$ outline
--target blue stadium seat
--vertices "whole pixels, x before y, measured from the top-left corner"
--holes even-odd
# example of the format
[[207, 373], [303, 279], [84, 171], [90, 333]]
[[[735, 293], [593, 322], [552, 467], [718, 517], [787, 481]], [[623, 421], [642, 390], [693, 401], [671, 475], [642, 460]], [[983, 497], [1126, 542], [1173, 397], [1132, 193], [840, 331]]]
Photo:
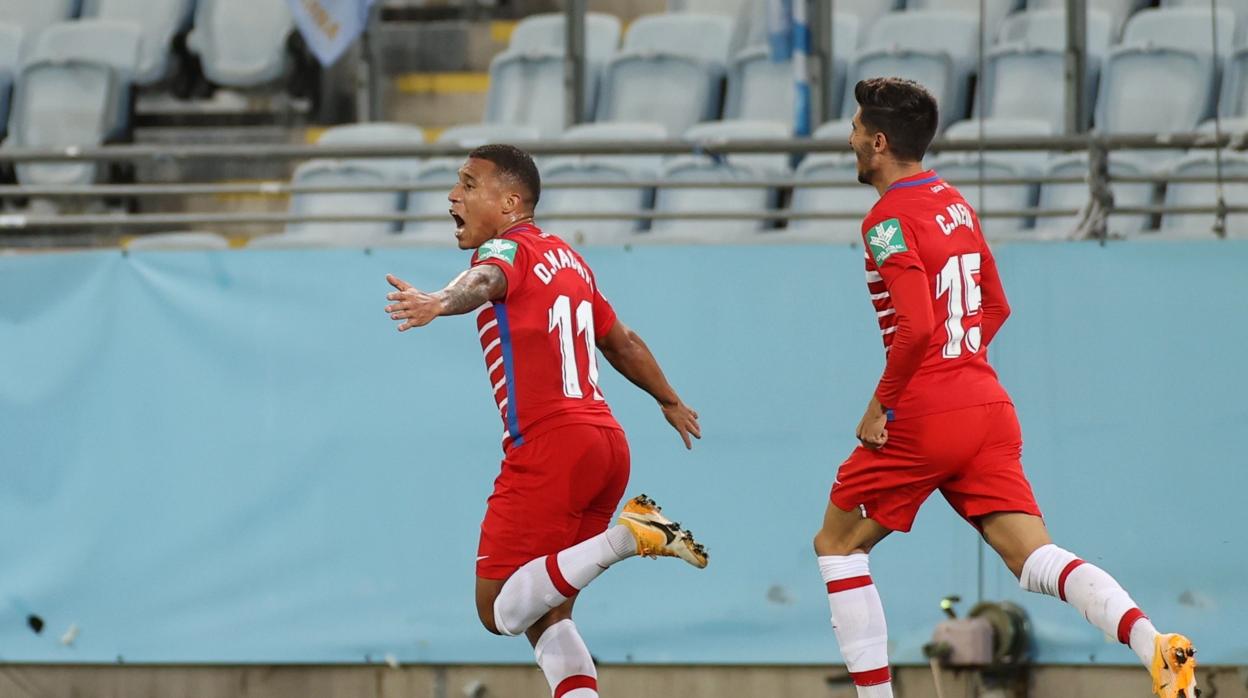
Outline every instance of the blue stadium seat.
[[[655, 211], [674, 213], [700, 211], [723, 212], [724, 218], [694, 227], [688, 221], [670, 220], [655, 220], [651, 225], [652, 235], [670, 238], [692, 227], [700, 228], [701, 239], [710, 242], [722, 242], [752, 237], [767, 226], [767, 220], [733, 217], [736, 212], [754, 212], [776, 209], [779, 194], [774, 187], [757, 187], [659, 188], [656, 194]], [[783, 179], [790, 174], [787, 154], [731, 154], [721, 158], [701, 156], [684, 156], [671, 159], [663, 167], [663, 179], [674, 181], [720, 181], [724, 182]], [[751, 139], [783, 139], [791, 136], [791, 125], [782, 121], [723, 121], [698, 124], [686, 131], [684, 139], [692, 141], [717, 141]]]
[[[1161, 221], [1161, 231], [1168, 236], [1206, 238], [1211, 236], [1215, 218], [1213, 213], [1201, 214], [1163, 214]], [[1166, 186], [1164, 200], [1165, 206], [1213, 206], [1217, 200], [1215, 183], [1187, 183], [1169, 182]], [[1170, 176], [1214, 176], [1217, 171], [1214, 152], [1202, 151], [1182, 159], [1169, 170]], [[1223, 150], [1221, 157], [1221, 171], [1224, 176], [1230, 175], [1242, 177], [1248, 176], [1248, 155]], [[1228, 205], [1244, 205], [1248, 200], [1248, 183], [1241, 182], [1237, 183], [1225, 182], [1223, 186], [1223, 197]], [[1248, 236], [1248, 214], [1228, 214], [1226, 218], [1227, 234], [1241, 237]]]
[[[985, 138], [1051, 136], [1056, 132], [1048, 121], [1037, 119], [986, 118], [982, 120], [982, 128]], [[987, 155], [991, 160], [1006, 162], [1019, 166], [1028, 173], [1039, 174], [1046, 166], [1052, 155], [1047, 151], [993, 151]], [[977, 119], [969, 119], [951, 125], [944, 133], [944, 138], [971, 140], [979, 139], [981, 127], [981, 121]], [[956, 153], [950, 152], [942, 158], [947, 162], [957, 162], [961, 164], [972, 164], [978, 161], [978, 153], [964, 151]]]
[[[1064, 10], [1037, 10], [1010, 16], [1002, 28], [1000, 43], [989, 51], [986, 60], [982, 102], [976, 107], [988, 117], [1023, 118], [1039, 118], [1048, 121], [1057, 133], [1063, 128], [1065, 119], [1065, 29], [1066, 19]], [[1101, 62], [1108, 48], [1112, 19], [1103, 11], [1089, 9], [1087, 19], [1087, 93], [1085, 99], [1090, 111], [1083, 116], [1089, 120], [1099, 78]]]
[[[791, 60], [777, 62], [771, 60], [769, 48], [764, 45], [748, 47], [734, 58], [730, 72], [724, 114], [726, 119], [772, 120], [794, 121], [795, 108], [795, 76]], [[859, 34], [859, 20], [855, 15], [838, 13], [832, 21], [833, 43], [837, 58], [833, 63], [832, 94], [838, 97], [844, 93], [845, 67], [854, 54]]]
[[[1138, 10], [1151, 4], [1151, 0], [1087, 0], [1087, 8], [1102, 10], [1108, 13], [1111, 19], [1113, 36], [1115, 38], [1121, 34], [1124, 25], [1130, 16]], [[1028, 0], [1027, 4], [1028, 10], [1047, 9], [1057, 9], [1066, 7], [1066, 0]]]
[[[608, 182], [613, 183], [654, 180], [658, 175], [663, 158], [652, 155], [585, 155], [552, 158], [542, 166], [543, 181], [547, 185], [563, 182]], [[643, 210], [649, 207], [653, 197], [653, 191], [651, 187], [561, 189], [545, 185], [537, 210], [539, 223], [546, 214], [580, 212], [623, 212]], [[574, 244], [619, 244], [634, 240], [641, 222], [633, 219], [601, 220], [551, 220], [543, 226]], [[667, 139], [668, 133], [662, 126], [652, 123], [621, 123], [583, 124], [568, 130], [561, 139], [573, 142], [591, 142], [597, 140], [656, 141]]]
[[[1160, 47], [1191, 51], [1211, 51], [1213, 44], [1213, 24], [1209, 6], [1206, 2], [1203, 7], [1170, 7], [1143, 9], [1129, 19], [1123, 33], [1122, 43], [1128, 45], [1154, 45]], [[1223, 56], [1228, 55], [1234, 47], [1237, 26], [1234, 13], [1228, 8], [1222, 7], [1218, 9], [1217, 40], [1219, 53]]]
[[7, 131], [11, 96], [13, 85], [21, 66], [21, 57], [23, 42], [23, 30], [19, 26], [7, 24], [0, 24], [0, 140]]
[[[495, 57], [490, 66], [490, 81], [485, 120], [492, 123], [536, 127], [544, 136], [555, 136], [565, 128], [564, 97], [565, 16], [560, 12], [529, 17], [519, 23], [513, 33], [508, 50]], [[620, 22], [615, 16], [590, 12], [586, 17], [585, 118], [591, 117], [596, 107], [602, 72], [607, 62], [616, 53], [620, 35]]]
[[[44, 29], [26, 57], [17, 82], [10, 118], [10, 136], [6, 144], [29, 147], [93, 146], [124, 134], [129, 127], [130, 83], [138, 60], [140, 36], [139, 28], [132, 23], [103, 20], [83, 20], [52, 25]], [[97, 180], [100, 163], [23, 163], [16, 166], [18, 179], [24, 183], [84, 184]]]
[[1224, 79], [1221, 89], [1219, 105], [1219, 114], [1224, 117], [1248, 117], [1248, 46], [1234, 52], [1227, 60], [1224, 72]]
[[905, 3], [901, 0], [836, 0], [834, 8], [836, 13], [846, 13], [858, 16], [860, 32], [859, 44], [860, 46], [877, 20], [891, 11], [901, 8]]
[[1209, 49], [1211, 41], [1207, 32], [1192, 36], [1201, 26], [1208, 28], [1209, 14], [1196, 9], [1174, 8], [1141, 11], [1127, 23], [1122, 44], [1111, 50], [1105, 61], [1097, 105], [1096, 127], [1109, 133], [1189, 132], [1211, 114], [1217, 87], [1218, 62]]
[[861, 221], [878, 200], [878, 193], [874, 188], [858, 182], [855, 162], [852, 156], [833, 154], [814, 154], [804, 159], [796, 171], [796, 180], [812, 182], [822, 181], [845, 182], [848, 186], [825, 187], [811, 186], [796, 186], [793, 190], [788, 210], [797, 213], [829, 212], [852, 213], [854, 217], [833, 220], [789, 219], [786, 236], [832, 243], [861, 243]]
[[[1048, 210], [1082, 210], [1090, 200], [1089, 186], [1084, 182], [1069, 184], [1045, 184], [1040, 187], [1038, 208]], [[1153, 203], [1154, 185], [1146, 183], [1115, 183], [1110, 185], [1116, 206], [1147, 206]], [[1077, 216], [1037, 217], [1034, 235], [1037, 239], [1066, 239], [1072, 234], [1078, 220]], [[1080, 177], [1086, 180], [1089, 166], [1086, 154], [1076, 154], [1057, 158], [1049, 163], [1044, 175], [1054, 177]], [[1107, 220], [1108, 232], [1114, 236], [1125, 237], [1137, 235], [1148, 226], [1148, 217], [1139, 215], [1113, 214]], [[1129, 155], [1114, 155], [1109, 159], [1110, 176], [1135, 176], [1147, 174], [1149, 170], [1145, 163]]]
[[135, 76], [135, 83], [142, 86], [152, 85], [161, 81], [169, 75], [171, 68], [171, 44], [175, 35], [188, 27], [193, 7], [193, 0], [95, 0], [92, 17], [133, 22], [141, 28], [142, 36], [139, 64]]
[[77, 0], [0, 0], [0, 21], [21, 27], [25, 33], [28, 48], [41, 31], [48, 26], [73, 18], [76, 10]]
[[[384, 163], [361, 159], [341, 160], [320, 159], [299, 164], [292, 178], [292, 184], [315, 186], [393, 184], [401, 181], [395, 170]], [[290, 213], [296, 215], [332, 214], [347, 215], [397, 213], [403, 210], [404, 195], [402, 191], [379, 192], [319, 193], [296, 194], [291, 197]], [[346, 223], [311, 222], [289, 224], [285, 230], [288, 235], [341, 235], [353, 237], [384, 235], [398, 230], [398, 222], [352, 222]]]
[[630, 122], [649, 121], [661, 124], [671, 133], [682, 133], [695, 123], [717, 118], [732, 29], [732, 20], [724, 15], [680, 14], [643, 16], [632, 24], [625, 38], [623, 50], [608, 65], [597, 110], [597, 120]]
[[[995, 37], [1002, 23], [1009, 14], [1019, 9], [1022, 4], [1021, 0], [985, 0], [986, 14], [984, 25], [986, 29], [989, 42]], [[981, 0], [907, 0], [907, 10], [954, 10], [967, 12], [978, 16]]]
[[509, 124], [486, 124], [464, 124], [447, 128], [438, 137], [438, 143], [455, 143], [470, 148], [491, 143], [521, 144], [530, 141], [538, 140], [541, 136], [540, 131], [534, 127]]
[[294, 26], [287, 0], [197, 0], [193, 29], [187, 38], [188, 48], [199, 56], [204, 76], [215, 84], [236, 88], [258, 87], [275, 82], [288, 72], [291, 57], [287, 51], [287, 39]]
[[978, 20], [975, 15], [954, 11], [909, 11], [892, 13], [881, 18], [875, 23], [865, 44], [857, 55], [846, 84], [846, 96], [842, 103], [842, 117], [851, 118], [856, 106], [852, 93], [853, 87], [860, 79], [882, 76], [897, 76], [918, 81], [930, 90], [940, 105], [942, 127], [967, 116], [969, 103], [969, 85], [974, 66], [975, 47], [978, 43]]
[[[364, 122], [336, 126], [326, 129], [317, 140], [317, 144], [331, 146], [374, 145], [393, 144], [419, 146], [425, 143], [425, 132], [420, 128], [411, 124], [388, 122]], [[402, 178], [412, 175], [420, 166], [420, 158], [368, 158], [376, 165], [393, 171], [396, 177]]]

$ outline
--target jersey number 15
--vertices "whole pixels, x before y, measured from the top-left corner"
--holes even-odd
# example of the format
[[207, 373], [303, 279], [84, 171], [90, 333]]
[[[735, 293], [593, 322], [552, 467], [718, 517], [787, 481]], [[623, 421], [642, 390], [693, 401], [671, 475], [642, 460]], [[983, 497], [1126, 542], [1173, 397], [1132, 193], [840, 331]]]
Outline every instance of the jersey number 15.
[[947, 304], [948, 314], [945, 324], [947, 339], [943, 349], [943, 357], [951, 359], [962, 356], [964, 345], [967, 352], [973, 354], [979, 351], [981, 344], [981, 330], [978, 323], [966, 330], [963, 326], [963, 317], [979, 314], [983, 296], [976, 279], [981, 267], [981, 253], [968, 253], [950, 257], [936, 278], [936, 299], [948, 294]]

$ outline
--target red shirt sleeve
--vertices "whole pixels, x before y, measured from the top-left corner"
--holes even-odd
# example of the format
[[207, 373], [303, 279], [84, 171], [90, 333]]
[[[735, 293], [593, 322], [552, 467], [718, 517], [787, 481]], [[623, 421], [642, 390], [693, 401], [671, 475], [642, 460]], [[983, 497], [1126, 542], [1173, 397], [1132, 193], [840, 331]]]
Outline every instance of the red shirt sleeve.
[[522, 271], [526, 266], [523, 261], [526, 257], [525, 248], [518, 241], [506, 238], [495, 238], [488, 241], [475, 251], [471, 258], [470, 267], [485, 265], [495, 266], [502, 270], [507, 280], [507, 288], [504, 298], [510, 297], [520, 286], [523, 275]]
[[895, 312], [897, 328], [890, 348], [884, 372], [875, 392], [877, 398], [884, 407], [895, 406], [907, 385], [924, 361], [930, 342], [934, 320], [931, 297], [928, 288], [926, 276], [920, 263], [919, 267], [910, 266], [884, 274], [887, 263], [881, 269], [887, 284]]
[[981, 306], [981, 342], [983, 347], [987, 347], [1009, 316], [1010, 309], [993, 255], [985, 242], [982, 253], [980, 272]]

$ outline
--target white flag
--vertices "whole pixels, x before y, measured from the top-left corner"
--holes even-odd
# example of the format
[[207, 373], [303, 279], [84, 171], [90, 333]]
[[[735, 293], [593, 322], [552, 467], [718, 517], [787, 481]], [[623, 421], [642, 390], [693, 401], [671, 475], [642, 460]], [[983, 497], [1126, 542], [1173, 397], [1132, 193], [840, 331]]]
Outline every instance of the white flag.
[[288, 0], [295, 22], [311, 51], [325, 67], [336, 62], [367, 27], [370, 7], [375, 0]]

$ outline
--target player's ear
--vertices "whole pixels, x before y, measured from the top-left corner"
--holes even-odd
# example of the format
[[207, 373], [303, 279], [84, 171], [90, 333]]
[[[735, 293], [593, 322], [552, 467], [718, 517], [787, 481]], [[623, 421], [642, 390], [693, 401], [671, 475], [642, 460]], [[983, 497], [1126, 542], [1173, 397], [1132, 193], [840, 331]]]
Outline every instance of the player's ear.
[[522, 198], [518, 192], [511, 190], [504, 195], [503, 202], [503, 214], [510, 215], [519, 211], [523, 204]]
[[881, 129], [873, 134], [873, 150], [877, 153], [883, 153], [887, 150], [888, 144], [888, 140], [886, 135]]

